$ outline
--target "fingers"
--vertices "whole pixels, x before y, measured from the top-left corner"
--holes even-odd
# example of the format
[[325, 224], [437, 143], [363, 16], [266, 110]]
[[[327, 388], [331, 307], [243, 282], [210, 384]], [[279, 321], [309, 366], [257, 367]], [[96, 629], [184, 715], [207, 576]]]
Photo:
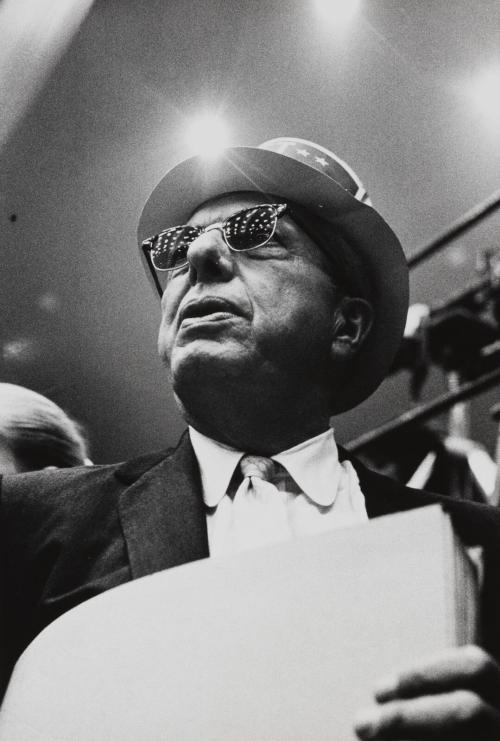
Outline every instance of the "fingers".
[[441, 741], [491, 741], [500, 739], [500, 666], [485, 652], [474, 645], [448, 651], [417, 666], [386, 679], [378, 685], [375, 696], [378, 703], [361, 714], [355, 726], [359, 739], [375, 739], [382, 741], [409, 739], [423, 741], [434, 739]]
[[376, 705], [359, 714], [354, 730], [362, 741], [395, 741], [408, 740], [429, 741], [433, 740], [446, 741], [497, 741], [500, 737], [500, 713], [483, 701], [474, 693], [467, 691], [456, 691], [448, 693], [421, 697], [412, 699], [391, 701], [382, 705]]
[[477, 646], [471, 645], [448, 651], [412, 669], [384, 679], [376, 686], [375, 695], [378, 702], [382, 703], [394, 700], [441, 693], [461, 689], [469, 690], [478, 695], [488, 703], [500, 710], [500, 667], [487, 653]]

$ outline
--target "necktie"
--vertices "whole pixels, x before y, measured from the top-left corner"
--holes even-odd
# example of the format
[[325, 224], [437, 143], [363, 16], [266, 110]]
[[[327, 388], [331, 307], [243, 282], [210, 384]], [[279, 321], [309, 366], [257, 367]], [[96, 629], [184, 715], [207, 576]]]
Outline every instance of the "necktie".
[[260, 456], [245, 455], [240, 461], [239, 465], [243, 478], [258, 479], [265, 481], [272, 482], [275, 466], [274, 460]]
[[234, 497], [232, 512], [232, 529], [235, 546], [237, 550], [243, 550], [268, 544], [285, 541], [290, 538], [290, 529], [287, 516], [286, 502], [282, 494], [272, 482], [273, 475], [276, 465], [271, 459], [258, 456], [244, 456], [239, 463], [243, 479]]

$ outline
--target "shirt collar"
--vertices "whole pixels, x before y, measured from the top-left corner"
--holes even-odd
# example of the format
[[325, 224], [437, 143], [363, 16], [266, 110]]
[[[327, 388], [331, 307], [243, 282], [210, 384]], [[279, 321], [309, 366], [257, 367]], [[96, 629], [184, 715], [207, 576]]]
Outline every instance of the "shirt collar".
[[191, 441], [200, 469], [204, 502], [209, 507], [216, 507], [227, 491], [231, 478], [238, 463], [244, 453], [216, 441], [204, 435], [197, 430], [190, 426], [189, 431]]
[[[337, 448], [332, 428], [322, 433], [272, 457], [283, 466], [308, 498], [322, 506], [332, 505], [336, 495], [340, 473]], [[191, 441], [200, 469], [204, 503], [210, 507], [216, 507], [225, 494], [235, 469], [244, 452], [227, 446], [204, 435], [190, 426], [189, 431]]]
[[333, 429], [329, 429], [324, 432], [272, 457], [284, 467], [309, 499], [322, 506], [328, 506], [332, 504], [337, 493], [340, 474], [338, 455]]

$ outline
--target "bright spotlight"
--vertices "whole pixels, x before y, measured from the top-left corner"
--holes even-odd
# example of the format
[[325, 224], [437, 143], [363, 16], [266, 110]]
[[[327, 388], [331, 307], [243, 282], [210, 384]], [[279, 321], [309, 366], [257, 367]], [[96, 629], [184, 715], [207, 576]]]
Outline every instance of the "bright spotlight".
[[484, 70], [468, 83], [468, 96], [478, 113], [488, 121], [494, 124], [500, 123], [500, 64]]
[[316, 8], [320, 16], [334, 28], [342, 28], [350, 22], [358, 11], [360, 4], [360, 0], [315, 0]]
[[205, 157], [215, 157], [230, 144], [230, 137], [228, 127], [221, 117], [215, 114], [207, 113], [196, 118], [188, 125], [186, 133], [186, 145], [193, 154], [199, 154]]

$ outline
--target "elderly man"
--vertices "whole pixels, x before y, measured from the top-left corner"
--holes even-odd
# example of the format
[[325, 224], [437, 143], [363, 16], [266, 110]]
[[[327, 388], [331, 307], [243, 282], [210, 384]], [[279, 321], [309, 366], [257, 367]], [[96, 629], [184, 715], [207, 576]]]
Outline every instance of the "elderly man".
[[[276, 139], [257, 147], [234, 147], [215, 160], [191, 158], [170, 171], [151, 194], [140, 220], [139, 239], [144, 264], [163, 305], [158, 348], [171, 376], [175, 396], [189, 427], [175, 450], [123, 464], [80, 471], [6, 478], [3, 483], [1, 518], [5, 595], [3, 600], [10, 664], [38, 631], [63, 612], [95, 594], [135, 578], [209, 555], [229, 556], [237, 551], [304, 536], [380, 515], [442, 501], [465, 543], [483, 545], [490, 565], [499, 565], [500, 516], [488, 507], [449, 500], [404, 488], [367, 470], [338, 449], [329, 422], [330, 416], [354, 407], [375, 390], [387, 372], [402, 336], [408, 301], [408, 272], [397, 237], [370, 204], [363, 186], [349, 167], [327, 150], [299, 139]], [[479, 648], [465, 647], [394, 678], [377, 689], [377, 704], [367, 710], [356, 727], [360, 738], [441, 738], [494, 739], [500, 736], [500, 671], [491, 657]], [[498, 574], [488, 566], [486, 574], [484, 636], [488, 651], [500, 656], [500, 637], [496, 629], [500, 596], [493, 577]]]

